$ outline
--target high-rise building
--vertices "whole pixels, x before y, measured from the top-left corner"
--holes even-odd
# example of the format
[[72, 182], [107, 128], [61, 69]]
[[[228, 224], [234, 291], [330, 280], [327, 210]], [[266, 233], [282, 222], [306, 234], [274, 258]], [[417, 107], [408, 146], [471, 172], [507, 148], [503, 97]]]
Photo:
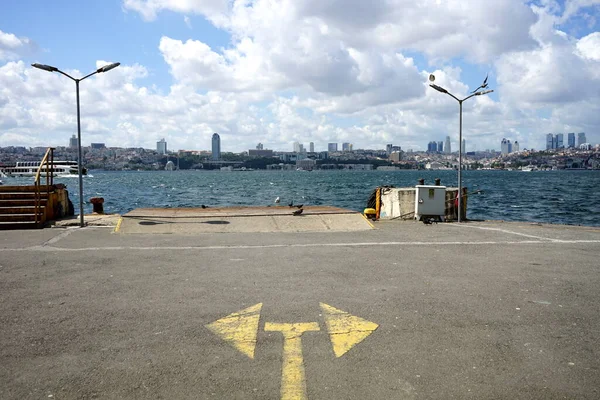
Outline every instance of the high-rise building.
[[450, 138], [451, 137], [447, 136], [446, 137], [444, 148], [444, 152], [449, 154], [449, 153], [453, 152], [451, 150], [451, 143]]
[[157, 142], [157, 153], [159, 154], [163, 154], [163, 155], [167, 153], [167, 143], [164, 138]]
[[554, 145], [554, 137], [552, 133], [550, 133], [546, 135], [546, 150], [550, 150], [555, 148]]
[[218, 133], [214, 133], [212, 136], [212, 160], [215, 161], [219, 161], [221, 158], [221, 148], [220, 137]]
[[576, 143], [575, 140], [575, 133], [568, 133], [568, 147], [570, 148], [574, 148]]
[[427, 152], [429, 152], [429, 153], [438, 151], [437, 145], [435, 141], [431, 141], [428, 143]]
[[294, 142], [293, 145], [293, 152], [298, 153], [302, 152], [301, 151], [301, 144], [298, 142]]
[[386, 147], [386, 152], [388, 156], [391, 154], [392, 150], [393, 144], [387, 144]]
[[342, 146], [342, 151], [347, 152], [352, 150], [352, 145], [349, 143], [343, 143]]
[[263, 144], [262, 143], [258, 143], [256, 147], [256, 150], [263, 150], [264, 148]]
[[464, 154], [466, 151], [466, 141], [467, 140], [463, 139], [462, 140], [461, 152]]
[[338, 150], [338, 144], [336, 143], [328, 143], [328, 152], [337, 152]]
[[76, 135], [72, 135], [72, 136], [69, 141], [69, 148], [77, 148], [78, 146], [78, 140]]
[[519, 152], [520, 148], [518, 140], [517, 142], [516, 140], [513, 144], [512, 148], [513, 152]]
[[310, 142], [309, 145], [309, 151], [312, 153], [314, 153], [315, 149], [314, 151], [314, 142]]
[[501, 154], [506, 155], [504, 154], [508, 154], [511, 152], [510, 145], [510, 141], [505, 138], [503, 138], [501, 142]]
[[299, 153], [305, 153], [306, 151], [303, 144], [300, 144], [299, 147]]
[[437, 144], [437, 152], [443, 152], [444, 146], [444, 145], [443, 141], [438, 141]]
[[565, 136], [561, 133], [559, 133], [555, 135], [555, 142], [556, 144], [554, 148], [556, 149], [560, 149], [564, 148], [563, 137]]
[[583, 144], [587, 143], [586, 134], [583, 132], [581, 132], [577, 134], [577, 146], [581, 146]]

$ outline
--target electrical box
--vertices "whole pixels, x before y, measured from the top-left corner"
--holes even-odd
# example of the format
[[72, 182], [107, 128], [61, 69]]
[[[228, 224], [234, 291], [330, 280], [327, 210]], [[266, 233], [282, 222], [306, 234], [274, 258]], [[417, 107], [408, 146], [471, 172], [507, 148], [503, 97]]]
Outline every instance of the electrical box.
[[417, 185], [415, 192], [415, 219], [420, 220], [424, 217], [439, 217], [439, 220], [443, 220], [445, 213], [446, 186], [421, 185]]

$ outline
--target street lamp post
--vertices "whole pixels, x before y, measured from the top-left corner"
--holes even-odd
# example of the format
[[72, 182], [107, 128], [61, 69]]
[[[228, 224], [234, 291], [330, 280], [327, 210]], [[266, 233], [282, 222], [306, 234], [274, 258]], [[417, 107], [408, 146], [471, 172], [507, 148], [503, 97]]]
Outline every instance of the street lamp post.
[[121, 64], [117, 62], [102, 67], [82, 78], [77, 79], [62, 71], [55, 67], [42, 64], [32, 64], [33, 67], [50, 72], [57, 72], [68, 77], [75, 82], [76, 86], [77, 117], [78, 145], [78, 168], [79, 190], [80, 227], [84, 227], [83, 193], [82, 162], [81, 130], [80, 117], [79, 83], [85, 79], [95, 74], [106, 72], [119, 66]]
[[[462, 130], [462, 118], [463, 102], [472, 97], [488, 94], [493, 92], [493, 90], [488, 90], [480, 91], [480, 89], [484, 89], [488, 87], [487, 80], [487, 75], [482, 85], [474, 91], [468, 96], [462, 99], [460, 99], [441, 86], [431, 83], [429, 86], [438, 91], [447, 94], [459, 102], [459, 107], [459, 156], [458, 179], [458, 222], [461, 223], [462, 205]], [[429, 78], [430, 82], [435, 82], [435, 77], [432, 73]]]

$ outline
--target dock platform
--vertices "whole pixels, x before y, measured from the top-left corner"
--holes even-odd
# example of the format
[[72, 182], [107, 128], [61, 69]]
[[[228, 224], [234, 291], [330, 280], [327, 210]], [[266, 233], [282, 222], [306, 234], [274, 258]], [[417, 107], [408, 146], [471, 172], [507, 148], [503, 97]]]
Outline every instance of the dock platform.
[[[291, 230], [305, 219], [289, 216], [289, 231], [216, 232], [192, 231], [202, 218], [230, 221], [234, 218], [271, 219], [279, 216], [225, 216], [214, 210], [194, 223], [184, 223], [189, 217], [147, 215], [146, 211], [125, 216], [117, 233], [114, 226], [0, 232], [0, 399], [149, 398], [188, 399], [521, 399], [600, 398], [600, 266], [600, 228], [520, 223], [484, 222], [425, 224], [414, 222], [378, 221], [373, 228], [357, 230]], [[141, 221], [171, 218], [168, 224], [140, 225]]]
[[123, 219], [119, 227], [118, 231], [125, 234], [160, 234], [172, 233], [192, 235], [206, 233], [220, 233], [289, 232], [349, 231], [358, 231], [369, 230], [373, 228], [372, 224], [361, 214], [352, 210], [326, 206], [304, 206], [300, 215], [294, 216], [293, 213], [298, 211], [298, 207], [277, 206], [275, 207], [236, 207], [214, 208], [146, 208], [136, 209], [123, 215]]

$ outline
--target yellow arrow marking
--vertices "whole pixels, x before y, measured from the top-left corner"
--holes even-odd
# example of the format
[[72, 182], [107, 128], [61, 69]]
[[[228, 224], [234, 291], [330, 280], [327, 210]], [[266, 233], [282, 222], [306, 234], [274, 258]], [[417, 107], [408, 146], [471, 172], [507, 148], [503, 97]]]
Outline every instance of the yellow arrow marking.
[[235, 313], [233, 313], [210, 324], [206, 325], [207, 328], [220, 337], [231, 344], [240, 351], [252, 359], [254, 358], [254, 352], [256, 345], [257, 335], [260, 316], [260, 311], [262, 307], [262, 302], [255, 305]]
[[378, 324], [366, 320], [352, 315], [348, 313], [323, 303], [319, 303], [323, 312], [327, 328], [332, 344], [335, 356], [339, 358], [347, 352], [354, 346], [362, 341], [378, 328]]
[[266, 322], [264, 331], [277, 331], [282, 332], [284, 338], [281, 395], [281, 400], [300, 400], [307, 399], [306, 387], [301, 342], [301, 337], [304, 332], [320, 330], [318, 323], [272, 323]]

